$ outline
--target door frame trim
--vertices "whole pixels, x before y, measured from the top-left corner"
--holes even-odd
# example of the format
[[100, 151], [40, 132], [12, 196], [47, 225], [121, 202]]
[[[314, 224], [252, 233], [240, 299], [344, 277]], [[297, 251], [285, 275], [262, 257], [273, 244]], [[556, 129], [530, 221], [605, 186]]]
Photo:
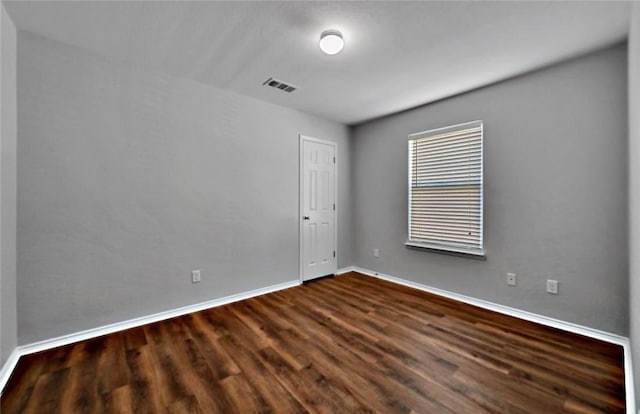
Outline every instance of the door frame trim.
[[303, 152], [304, 148], [303, 142], [306, 141], [329, 145], [334, 148], [334, 156], [336, 159], [334, 166], [334, 200], [336, 207], [334, 211], [334, 245], [336, 254], [333, 272], [336, 273], [338, 266], [338, 213], [339, 209], [338, 196], [338, 147], [336, 142], [319, 139], [301, 134], [299, 134], [299, 190], [298, 198], [299, 198], [298, 214], [299, 230], [298, 241], [299, 247], [298, 251], [299, 271], [299, 279], [302, 284], [304, 282], [303, 237], [303, 229], [304, 221], [302, 217], [303, 207], [303, 197], [304, 173], [303, 168], [304, 156]]

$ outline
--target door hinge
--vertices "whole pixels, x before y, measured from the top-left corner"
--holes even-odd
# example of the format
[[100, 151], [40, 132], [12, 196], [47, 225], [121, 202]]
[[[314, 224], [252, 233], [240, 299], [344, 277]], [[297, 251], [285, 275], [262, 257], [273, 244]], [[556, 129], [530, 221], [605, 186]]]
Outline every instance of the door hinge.
[[334, 249], [333, 254], [334, 259], [336, 256], [336, 252]]
[[336, 206], [334, 202], [333, 207], [334, 212], [336, 210]]
[[336, 161], [336, 157], [333, 157], [333, 162], [335, 165]]

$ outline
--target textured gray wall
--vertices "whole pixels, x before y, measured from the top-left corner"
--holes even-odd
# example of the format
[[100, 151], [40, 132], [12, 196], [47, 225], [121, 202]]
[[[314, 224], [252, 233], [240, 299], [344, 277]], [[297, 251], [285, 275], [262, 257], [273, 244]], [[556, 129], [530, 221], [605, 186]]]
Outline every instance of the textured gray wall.
[[629, 241], [630, 263], [630, 339], [632, 347], [632, 359], [634, 363], [634, 374], [636, 393], [636, 403], [640, 409], [640, 3], [635, 2], [631, 6], [631, 16], [629, 42], [629, 169], [629, 193], [630, 235]]
[[[443, 101], [360, 125], [355, 130], [353, 153], [355, 212], [355, 265], [454, 292], [622, 335], [628, 334], [627, 151], [627, 65], [625, 45], [620, 45]], [[408, 249], [403, 245], [407, 236], [407, 134], [478, 119], [485, 120], [485, 248], [488, 260], [482, 261]], [[560, 295], [545, 293], [546, 278], [558, 279]], [[508, 287], [504, 281], [508, 271], [518, 275], [518, 287]], [[373, 257], [372, 248], [380, 248], [380, 258]]]
[[1, 219], [0, 224], [0, 368], [5, 362], [17, 344], [17, 308], [16, 285], [16, 127], [17, 106], [16, 99], [16, 61], [17, 57], [16, 28], [5, 10], [4, 5], [0, 5], [1, 10], [0, 23], [1, 37], [0, 88], [0, 123], [1, 127], [0, 152], [0, 177], [1, 181], [0, 202]]
[[[116, 64], [75, 48], [22, 32], [18, 33], [18, 129], [20, 136], [18, 147], [18, 292], [19, 344], [23, 344], [298, 279], [298, 133], [338, 142], [340, 211], [339, 266], [351, 265], [349, 221], [350, 192], [348, 128], [339, 124], [187, 80]], [[202, 269], [202, 283], [190, 283], [190, 270]]]

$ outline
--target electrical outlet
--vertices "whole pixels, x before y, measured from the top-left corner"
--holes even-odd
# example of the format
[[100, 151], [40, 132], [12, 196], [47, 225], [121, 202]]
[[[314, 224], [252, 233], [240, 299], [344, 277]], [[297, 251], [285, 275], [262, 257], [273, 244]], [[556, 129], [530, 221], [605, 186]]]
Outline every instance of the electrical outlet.
[[374, 248], [373, 251], [374, 258], [375, 257], [379, 257], [379, 250], [378, 248]]
[[191, 272], [192, 276], [192, 283], [199, 283], [201, 280], [201, 271], [199, 270], [194, 270]]
[[546, 285], [546, 289], [548, 293], [553, 294], [558, 294], [558, 281], [556, 280], [547, 280]]
[[516, 274], [514, 273], [507, 273], [506, 280], [508, 285], [512, 286], [516, 286]]

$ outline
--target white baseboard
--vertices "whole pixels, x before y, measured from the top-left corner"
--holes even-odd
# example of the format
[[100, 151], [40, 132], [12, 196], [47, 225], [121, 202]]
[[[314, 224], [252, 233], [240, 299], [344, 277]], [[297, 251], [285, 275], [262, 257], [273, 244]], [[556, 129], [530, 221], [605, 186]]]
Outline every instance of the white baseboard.
[[[636, 409], [635, 392], [635, 388], [633, 372], [632, 354], [630, 340], [627, 340], [627, 344], [623, 345], [624, 349], [624, 361], [625, 383], [626, 405], [627, 409], [627, 413], [634, 414]], [[637, 413], [640, 414], [640, 408]]]
[[18, 362], [21, 355], [16, 347], [9, 356], [7, 360], [4, 365], [0, 369], [0, 394], [1, 396], [5, 385], [9, 379]]
[[0, 395], [4, 388], [20, 357], [26, 355], [66, 345], [120, 331], [192, 313], [235, 302], [300, 285], [300, 280], [294, 280], [225, 297], [178, 308], [120, 322], [37, 342], [16, 347], [0, 371]]
[[356, 271], [356, 268], [353, 266], [350, 266], [342, 268], [336, 270], [335, 275], [340, 275], [354, 271]]
[[348, 271], [354, 271], [366, 275], [413, 288], [496, 312], [532, 322], [596, 339], [622, 346], [624, 351], [624, 364], [627, 414], [636, 414], [635, 407], [634, 383], [630, 344], [629, 338], [564, 321], [502, 305], [433, 287], [386, 274], [358, 267], [353, 265]]

